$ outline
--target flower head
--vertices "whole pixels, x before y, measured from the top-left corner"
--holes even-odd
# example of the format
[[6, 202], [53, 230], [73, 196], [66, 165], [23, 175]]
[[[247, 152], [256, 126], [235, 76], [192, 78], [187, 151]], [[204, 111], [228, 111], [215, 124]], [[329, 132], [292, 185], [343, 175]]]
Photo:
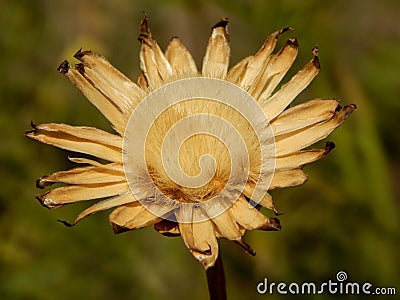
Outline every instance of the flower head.
[[90, 51], [78, 51], [74, 56], [81, 62], [73, 67], [65, 60], [58, 69], [94, 104], [113, 126], [115, 133], [110, 133], [91, 127], [49, 123], [34, 126], [25, 136], [63, 149], [90, 155], [108, 162], [103, 164], [94, 159], [75, 157], [72, 161], [83, 166], [41, 177], [36, 184], [41, 189], [56, 183], [65, 183], [37, 197], [43, 207], [54, 208], [80, 201], [103, 199], [79, 214], [73, 224], [98, 211], [115, 208], [109, 217], [112, 227], [116, 233], [152, 225], [160, 233], [167, 236], [181, 235], [186, 245], [194, 256], [206, 269], [213, 266], [218, 256], [218, 237], [223, 237], [238, 243], [251, 255], [255, 252], [241, 239], [247, 230], [281, 230], [278, 218], [269, 218], [259, 211], [263, 206], [278, 214], [268, 190], [299, 185], [308, 179], [302, 167], [325, 156], [335, 145], [328, 141], [324, 149], [308, 150], [304, 149], [329, 135], [357, 107], [352, 104], [341, 107], [336, 99], [316, 99], [288, 108], [297, 95], [304, 90], [318, 73], [320, 68], [316, 48], [312, 60], [286, 83], [277, 89], [279, 84], [295, 60], [298, 50], [297, 39], [289, 39], [280, 50], [274, 53], [278, 36], [291, 28], [285, 28], [269, 35], [256, 55], [247, 57], [228, 70], [230, 50], [227, 28], [228, 20], [222, 19], [212, 29], [200, 72], [189, 51], [178, 38], [172, 38], [164, 53], [151, 35], [146, 18], [142, 21], [139, 39], [141, 43], [140, 66], [143, 71], [135, 84], [102, 57]]

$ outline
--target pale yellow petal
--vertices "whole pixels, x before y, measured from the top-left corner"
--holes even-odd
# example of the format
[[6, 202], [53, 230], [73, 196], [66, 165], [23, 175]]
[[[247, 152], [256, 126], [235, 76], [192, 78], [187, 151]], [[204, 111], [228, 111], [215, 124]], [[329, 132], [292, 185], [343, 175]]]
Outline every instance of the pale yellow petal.
[[186, 47], [178, 37], [173, 37], [169, 43], [165, 51], [165, 56], [169, 62], [172, 68], [175, 75], [179, 78], [190, 77], [198, 75], [198, 71], [194, 60], [191, 54]]
[[270, 97], [264, 98], [262, 94], [258, 99], [267, 117], [270, 122], [282, 112], [296, 97], [299, 93], [305, 89], [319, 72], [320, 68], [319, 61], [316, 55], [312, 61], [311, 61], [301, 70], [284, 85], [274, 94]]
[[[63, 131], [52, 131], [47, 130], [46, 123], [42, 125], [34, 126], [34, 129], [26, 132], [25, 135], [32, 139], [67, 150], [77, 152], [89, 154], [109, 161], [118, 162], [122, 162], [122, 149], [106, 144], [100, 142], [99, 136], [95, 135], [94, 136], [88, 135], [85, 137], [81, 137], [73, 135], [74, 131], [71, 131], [72, 135]], [[115, 135], [111, 138], [117, 137]]]
[[274, 174], [269, 190], [272, 190], [277, 188], [281, 188], [300, 185], [307, 181], [308, 177], [299, 167], [298, 169], [284, 170], [276, 172]]
[[127, 192], [129, 188], [126, 182], [121, 183], [103, 184], [84, 185], [74, 186], [68, 186], [56, 188], [44, 194], [37, 197], [42, 205], [48, 208], [55, 208], [67, 204], [77, 202], [114, 196], [122, 194]]
[[204, 76], [216, 78], [225, 79], [227, 72], [229, 63], [230, 55], [229, 37], [227, 31], [228, 21], [227, 19], [223, 19], [214, 26], [213, 26], [211, 35], [209, 39], [205, 55], [203, 60], [202, 73], [203, 77]]
[[[112, 87], [128, 97], [129, 99], [128, 106], [134, 106], [143, 98], [144, 94], [143, 90], [112, 65], [109, 61], [102, 56], [95, 53], [91, 51], [83, 51], [79, 50], [74, 56], [95, 72], [101, 77]], [[127, 106], [123, 104], [122, 106]]]
[[244, 231], [240, 230], [239, 226], [238, 225], [235, 221], [233, 217], [229, 214], [229, 208], [228, 210], [215, 217], [211, 219], [212, 221], [215, 225], [217, 230], [217, 234], [222, 237], [224, 237], [230, 240], [240, 240], [244, 233]]
[[155, 224], [163, 219], [153, 214], [148, 210], [139, 202], [134, 202], [132, 203], [123, 205], [117, 208], [110, 214], [109, 219], [111, 225], [115, 233], [120, 233], [126, 231], [149, 226]]
[[[82, 167], [76, 168], [70, 170], [57, 172], [50, 175], [44, 176], [37, 180], [37, 187], [44, 188], [51, 185], [55, 183], [63, 183], [75, 185], [79, 185], [111, 183], [116, 182], [121, 182], [126, 180], [124, 173], [112, 170], [106, 168], [102, 168], [94, 166], [90, 166], [86, 167]], [[116, 165], [115, 163], [110, 165]]]
[[80, 213], [77, 217], [72, 225], [74, 225], [84, 218], [97, 212], [109, 209], [114, 207], [123, 205], [137, 201], [133, 195], [130, 191], [127, 192], [121, 195], [98, 202], [88, 208]]
[[271, 124], [271, 128], [276, 136], [288, 133], [329, 119], [333, 116], [338, 106], [339, 102], [334, 99], [315, 99], [300, 104], [290, 108], [282, 112]]
[[172, 69], [167, 59], [155, 40], [153, 40], [151, 33], [148, 27], [148, 21], [146, 16], [141, 23], [141, 33], [138, 38], [141, 43], [140, 60], [140, 66], [145, 75], [151, 89], [154, 89], [160, 86], [171, 77], [172, 73]]
[[104, 95], [98, 90], [94, 87], [92, 83], [85, 78], [79, 71], [78, 69], [70, 67], [68, 62], [64, 61], [58, 68], [59, 72], [65, 75], [84, 95], [111, 123], [116, 131], [121, 134], [123, 134], [125, 128], [124, 125], [124, 116], [123, 112], [114, 101], [114, 99], [109, 98]]
[[342, 107], [338, 108], [332, 118], [324, 122], [319, 123], [315, 125], [304, 128], [305, 129], [300, 130], [276, 137], [276, 156], [284, 156], [293, 153], [309, 146], [328, 136], [330, 133], [342, 123], [343, 123], [346, 117], [356, 109], [356, 105], [352, 104]]
[[[263, 194], [263, 196], [259, 202], [258, 203], [258, 204], [271, 210], [276, 214], [278, 215], [279, 214], [277, 210], [275, 208], [272, 196], [265, 191], [263, 190], [259, 191]], [[248, 182], [245, 186], [243, 193], [246, 197], [253, 200], [252, 197], [254, 192], [255, 186], [255, 184], [254, 183], [250, 183]]]
[[294, 62], [297, 56], [298, 52], [298, 47], [297, 38], [292, 38], [294, 39], [289, 39], [279, 52], [277, 54], [273, 55], [264, 68], [263, 72], [261, 72], [256, 81], [248, 90], [253, 97], [258, 98], [262, 92], [262, 98], [269, 98], [272, 93], [277, 86], [290, 68]]
[[323, 157], [329, 153], [335, 146], [333, 142], [327, 142], [325, 148], [326, 149], [307, 150], [299, 151], [289, 155], [278, 157], [276, 159], [276, 164], [275, 169], [276, 171], [299, 168], [304, 165], [315, 161]]
[[255, 230], [276, 231], [281, 229], [281, 227], [278, 219], [274, 218], [269, 218], [264, 215], [255, 208], [242, 196], [238, 198], [230, 209], [230, 213], [239, 225], [248, 230]]
[[245, 74], [245, 72], [249, 63], [253, 58], [252, 56], [248, 56], [242, 60], [230, 69], [227, 74], [226, 80], [238, 85], [239, 85], [242, 80], [242, 79]]
[[277, 39], [278, 36], [291, 28], [284, 28], [280, 30], [273, 33], [269, 35], [260, 49], [252, 58], [247, 64], [246, 73], [243, 75], [239, 85], [247, 91], [255, 82], [260, 74], [264, 69], [266, 64], [270, 58], [270, 56], [274, 49], [276, 45]]

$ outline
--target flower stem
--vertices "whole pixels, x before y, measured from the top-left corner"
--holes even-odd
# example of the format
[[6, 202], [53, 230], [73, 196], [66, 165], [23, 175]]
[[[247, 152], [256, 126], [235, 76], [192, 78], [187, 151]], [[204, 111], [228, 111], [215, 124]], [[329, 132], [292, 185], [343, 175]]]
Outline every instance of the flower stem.
[[226, 293], [225, 278], [224, 269], [221, 256], [221, 253], [219, 253], [218, 257], [215, 263], [215, 265], [207, 269], [206, 272], [210, 300], [226, 300], [227, 298]]

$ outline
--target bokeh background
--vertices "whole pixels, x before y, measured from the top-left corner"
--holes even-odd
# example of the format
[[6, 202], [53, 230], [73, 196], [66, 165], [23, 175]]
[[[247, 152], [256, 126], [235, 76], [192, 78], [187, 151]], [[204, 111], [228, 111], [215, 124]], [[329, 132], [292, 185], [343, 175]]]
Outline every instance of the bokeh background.
[[[139, 56], [138, 25], [145, 10], [149, 16], [152, 32], [163, 49], [172, 36], [179, 36], [191, 51], [200, 66], [211, 26], [224, 16], [229, 16], [233, 65], [245, 56], [255, 53], [269, 33], [287, 25], [297, 29], [280, 37], [278, 48], [290, 37], [298, 36], [300, 47], [299, 57], [286, 79], [300, 68], [312, 57], [311, 50], [315, 44], [319, 44], [322, 72], [296, 102], [319, 97], [337, 97], [343, 104], [357, 103], [359, 108], [330, 138], [338, 146], [328, 157], [305, 168], [311, 179], [303, 186], [273, 192], [277, 208], [285, 213], [280, 219], [284, 229], [280, 232], [250, 232], [245, 237], [257, 252], [257, 257], [248, 256], [236, 244], [220, 240], [226, 272], [229, 299], [278, 299], [278, 295], [257, 295], [256, 285], [266, 277], [271, 282], [321, 282], [336, 278], [336, 273], [342, 270], [348, 274], [348, 281], [359, 282], [369, 281], [375, 286], [400, 288], [400, 234], [399, 230], [400, 168], [400, 136], [399, 132], [400, 102], [400, 1], [381, 1], [344, 0], [330, 1], [308, 0], [301, 1], [229, 0], [222, 1], [80, 0], [59, 1], [47, 0], [0, 0], [0, 6], [0, 232], [0, 299], [206, 299], [208, 295], [205, 275], [200, 264], [194, 260], [180, 238], [163, 238], [150, 227], [116, 236], [109, 227], [107, 212], [92, 216], [73, 228], [66, 228], [55, 220], [71, 220], [88, 204], [78, 204], [51, 211], [40, 206], [34, 197], [41, 192], [35, 188], [36, 177], [73, 166], [67, 159], [67, 152], [28, 140], [23, 135], [30, 123], [61, 122], [76, 125], [90, 125], [111, 131], [106, 119], [55, 69], [65, 57], [73, 61], [72, 55], [81, 47], [101, 53], [126, 74], [135, 80], [139, 74]], [[347, 298], [343, 296], [323, 295], [318, 298]]]

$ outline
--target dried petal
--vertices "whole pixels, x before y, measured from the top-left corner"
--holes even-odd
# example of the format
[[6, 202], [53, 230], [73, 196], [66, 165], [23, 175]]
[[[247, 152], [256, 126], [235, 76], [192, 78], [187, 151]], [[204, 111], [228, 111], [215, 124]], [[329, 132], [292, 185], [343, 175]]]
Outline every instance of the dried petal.
[[172, 38], [165, 51], [165, 55], [171, 66], [175, 74], [178, 78], [182, 78], [194, 76], [198, 75], [198, 72], [195, 61], [190, 53], [183, 43], [182, 43], [178, 37]]
[[279, 171], [274, 173], [273, 179], [270, 186], [269, 190], [272, 190], [277, 188], [281, 188], [293, 186], [300, 185], [307, 181], [308, 177], [300, 168], [296, 168], [298, 169], [285, 170]]
[[224, 79], [226, 76], [228, 68], [230, 55], [230, 50], [228, 32], [227, 33], [228, 20], [224, 18], [214, 26], [213, 26], [211, 35], [209, 39], [205, 55], [203, 61], [202, 71], [202, 75], [211, 77]]

